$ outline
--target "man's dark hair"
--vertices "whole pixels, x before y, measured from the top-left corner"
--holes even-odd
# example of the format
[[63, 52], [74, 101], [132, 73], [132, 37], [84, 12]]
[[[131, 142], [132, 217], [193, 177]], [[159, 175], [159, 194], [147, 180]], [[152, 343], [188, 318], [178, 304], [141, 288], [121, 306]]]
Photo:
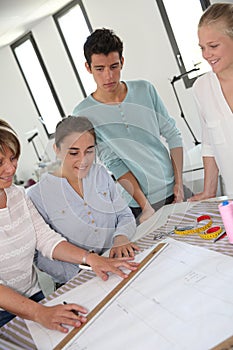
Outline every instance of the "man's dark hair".
[[86, 41], [84, 45], [84, 55], [89, 66], [91, 69], [91, 56], [94, 54], [102, 54], [107, 55], [112, 52], [118, 52], [121, 61], [123, 48], [123, 43], [118, 36], [116, 36], [112, 30], [104, 28], [101, 29], [98, 29], [93, 32], [90, 36], [88, 36]]

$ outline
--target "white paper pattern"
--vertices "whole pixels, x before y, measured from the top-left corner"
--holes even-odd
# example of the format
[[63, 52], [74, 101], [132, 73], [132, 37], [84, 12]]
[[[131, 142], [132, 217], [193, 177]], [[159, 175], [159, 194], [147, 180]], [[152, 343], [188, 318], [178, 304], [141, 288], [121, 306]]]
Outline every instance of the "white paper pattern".
[[[233, 313], [233, 259], [225, 255], [169, 239], [169, 246], [149, 264], [144, 271], [137, 276], [117, 298], [100, 313], [96, 319], [70, 342], [65, 348], [71, 350], [101, 350], [127, 348], [131, 347], [136, 350], [155, 348], [159, 350], [196, 350], [209, 349], [232, 335]], [[116, 276], [111, 276], [108, 282], [102, 282], [98, 277], [70, 291], [48, 303], [53, 305], [63, 301], [76, 302], [92, 309], [121, 280]], [[39, 350], [50, 350], [63, 339], [64, 335], [54, 331], [50, 331], [32, 322], [26, 321]]]

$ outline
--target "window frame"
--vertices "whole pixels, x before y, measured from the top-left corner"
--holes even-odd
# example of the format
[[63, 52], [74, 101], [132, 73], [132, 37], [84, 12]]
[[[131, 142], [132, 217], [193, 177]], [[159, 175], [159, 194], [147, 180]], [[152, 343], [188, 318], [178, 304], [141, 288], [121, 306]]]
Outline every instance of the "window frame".
[[[65, 114], [57, 94], [43, 59], [35, 40], [31, 31], [30, 31], [14, 42], [11, 46], [12, 51], [17, 63], [24, 80], [35, 107], [37, 111], [39, 119], [40, 117], [42, 121], [43, 121], [43, 116], [42, 118], [40, 111], [33, 94], [32, 92], [29, 84], [16, 54], [15, 49], [26, 41], [30, 40], [43, 72], [55, 102], [62, 119], [65, 117]], [[47, 137], [50, 139], [54, 137], [54, 133], [49, 133], [47, 128], [44, 122], [42, 124], [46, 133]]]
[[[184, 63], [182, 59], [182, 56], [175, 37], [165, 6], [163, 0], [155, 0], [157, 4], [159, 10], [170, 42], [176, 61], [181, 74], [185, 74], [186, 73], [186, 69]], [[193, 83], [198, 78], [196, 77], [190, 79], [187, 75], [183, 77], [182, 77], [185, 87], [188, 88], [192, 87]], [[208, 8], [211, 4], [209, 0], [199, 0], [203, 11]]]
[[79, 5], [82, 12], [88, 28], [91, 34], [92, 31], [93, 33], [93, 29], [89, 20], [87, 13], [83, 4], [82, 0], [73, 0], [61, 9], [54, 14], [53, 17], [54, 20], [58, 31], [65, 49], [73, 70], [78, 81], [80, 87], [83, 94], [84, 98], [87, 97], [87, 94], [75, 64], [72, 56], [61, 28], [59, 22], [59, 17], [61, 17], [64, 15], [71, 9], [75, 6]]

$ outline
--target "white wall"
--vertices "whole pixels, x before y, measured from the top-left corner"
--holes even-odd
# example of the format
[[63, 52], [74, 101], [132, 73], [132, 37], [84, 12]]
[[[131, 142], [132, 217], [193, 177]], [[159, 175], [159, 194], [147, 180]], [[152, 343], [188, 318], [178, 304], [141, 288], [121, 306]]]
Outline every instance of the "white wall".
[[[35, 172], [37, 165], [38, 159], [34, 150], [32, 143], [28, 144], [27, 140], [33, 133], [27, 133], [32, 130], [39, 132], [39, 136], [34, 139], [35, 145], [41, 157], [48, 142], [46, 133], [38, 118], [38, 114], [29, 94], [10, 47], [7, 46], [0, 49], [0, 102], [0, 118], [7, 120], [15, 129], [19, 136], [22, 146], [22, 152], [17, 173], [18, 180], [22, 179], [25, 181], [31, 177], [36, 179]], [[66, 116], [71, 112], [76, 102], [82, 98], [82, 94], [58, 33], [52, 17], [48, 17], [32, 28], [33, 35], [36, 41], [57, 93]]]
[[[56, 90], [63, 109], [67, 116], [72, 110], [77, 101], [83, 98], [83, 96], [79, 85], [67, 55], [54, 21], [51, 16], [42, 21], [41, 23], [34, 28], [33, 33], [35, 39], [38, 44], [38, 47], [48, 71]], [[83, 64], [86, 62], [83, 58]]]
[[[20, 160], [18, 173], [22, 179], [27, 179], [32, 173], [34, 165], [37, 160], [36, 154], [33, 150], [32, 145], [27, 143], [27, 138], [31, 136], [34, 133], [27, 134], [28, 131], [34, 130], [38, 130], [42, 138], [42, 142], [47, 142], [47, 138], [45, 138], [45, 133], [42, 126], [38, 120], [36, 110], [32, 101], [29, 95], [23, 79], [11, 51], [10, 47], [5, 47], [0, 50], [0, 77], [1, 75], [0, 84], [0, 118], [7, 120], [12, 125], [19, 136], [22, 146], [22, 155]], [[37, 146], [40, 151], [40, 142]]]
[[[150, 80], [158, 90], [169, 112], [175, 119], [183, 135], [185, 151], [194, 146], [192, 137], [181, 116], [169, 79], [180, 73], [177, 65], [155, 0], [82, 0], [87, 12], [93, 29], [104, 27], [111, 28], [120, 36], [124, 43], [124, 50], [125, 64], [122, 74], [123, 79], [136, 79], [140, 78]], [[0, 117], [9, 121], [18, 133], [23, 147], [23, 152], [18, 171], [18, 177], [24, 180], [32, 177], [37, 159], [32, 144], [28, 144], [26, 132], [33, 129], [38, 129], [40, 137], [35, 139], [36, 144], [41, 150], [41, 142], [44, 146], [47, 142], [47, 137], [37, 117], [37, 113], [18, 68], [10, 48], [5, 47], [0, 50], [0, 94], [1, 98], [0, 109]], [[32, 31], [50, 75], [66, 115], [70, 114], [74, 106], [82, 99], [82, 95], [52, 18], [48, 17], [35, 26]], [[193, 99], [191, 89], [185, 89], [183, 82], [178, 80], [176, 87], [185, 115], [197, 138], [200, 139], [200, 125]]]

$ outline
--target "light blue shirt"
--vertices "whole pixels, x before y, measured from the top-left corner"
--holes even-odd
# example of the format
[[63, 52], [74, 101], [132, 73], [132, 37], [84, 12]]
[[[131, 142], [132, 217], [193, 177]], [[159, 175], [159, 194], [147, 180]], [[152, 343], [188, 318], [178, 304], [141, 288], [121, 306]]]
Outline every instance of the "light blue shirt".
[[[136, 81], [126, 81], [127, 89], [126, 97], [122, 103], [114, 104], [104, 104], [97, 101], [90, 95], [79, 104], [74, 110], [73, 114], [77, 116], [86, 116], [92, 121], [97, 135], [98, 155], [101, 161], [113, 174], [117, 179], [129, 171], [133, 173], [140, 185], [142, 190], [151, 204], [157, 203], [173, 194], [174, 178], [173, 169], [168, 149], [182, 147], [182, 140], [180, 132], [175, 125], [175, 121], [169, 115], [153, 85], [146, 81], [142, 80]], [[130, 206], [134, 207], [138, 207], [138, 203], [130, 197]], [[167, 144], [162, 141], [161, 136], [163, 137]]]
[[[28, 194], [40, 213], [48, 224], [56, 231], [60, 233], [70, 242], [80, 247], [88, 250], [93, 249], [97, 253], [101, 254], [112, 246], [114, 237], [118, 235], [124, 235], [131, 239], [135, 233], [136, 227], [134, 216], [119, 192], [117, 187], [113, 180], [104, 167], [98, 164], [93, 164], [88, 174], [83, 180], [83, 188], [84, 194], [83, 198], [72, 188], [66, 179], [54, 176], [50, 174], [44, 174], [39, 182], [34, 186], [29, 188]], [[51, 261], [39, 254], [37, 260], [37, 266], [42, 270], [50, 274], [57, 282], [64, 283], [75, 275], [79, 270], [78, 265], [56, 261]]]

